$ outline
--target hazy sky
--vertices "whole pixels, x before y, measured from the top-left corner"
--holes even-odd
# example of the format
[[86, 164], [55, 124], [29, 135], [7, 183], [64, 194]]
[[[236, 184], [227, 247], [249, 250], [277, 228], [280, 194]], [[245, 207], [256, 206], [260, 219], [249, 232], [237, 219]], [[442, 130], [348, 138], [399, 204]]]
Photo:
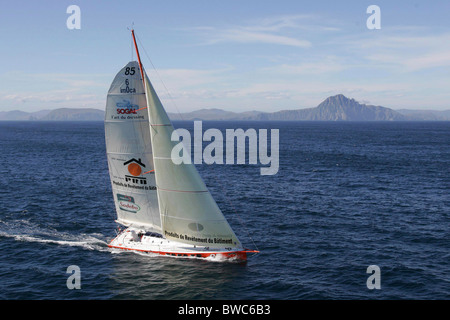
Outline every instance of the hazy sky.
[[[259, 110], [268, 112], [316, 106], [328, 96], [342, 93], [361, 102], [398, 109], [450, 109], [450, 1], [302, 1], [298, 0], [256, 1], [239, 0], [127, 1], [15, 1], [2, 1], [0, 8], [0, 111], [12, 110], [33, 111], [66, 107], [104, 109], [106, 94], [115, 75], [132, 58], [130, 27], [133, 23], [140, 42], [143, 63], [167, 110], [185, 112], [203, 108], [219, 108], [231, 111]], [[65, 11], [73, 3], [81, 8], [81, 29], [68, 30], [66, 22], [70, 15]], [[366, 22], [371, 15], [366, 12], [368, 5], [378, 5], [381, 11], [381, 29], [368, 30]]]

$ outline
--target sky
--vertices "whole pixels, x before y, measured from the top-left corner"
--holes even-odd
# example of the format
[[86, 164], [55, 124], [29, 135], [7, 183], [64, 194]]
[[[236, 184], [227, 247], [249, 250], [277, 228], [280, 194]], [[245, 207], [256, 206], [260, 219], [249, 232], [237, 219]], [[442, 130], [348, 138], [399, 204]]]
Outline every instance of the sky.
[[[394, 109], [448, 110], [450, 106], [450, 1], [378, 1], [354, 1], [246, 0], [122, 1], [78, 0], [30, 1], [15, 0], [2, 3], [0, 7], [0, 111], [19, 110], [29, 112], [61, 108], [105, 108], [107, 90], [117, 72], [136, 56], [132, 50], [130, 28], [135, 28], [143, 64], [167, 111], [183, 113], [204, 108], [217, 108], [236, 112], [256, 110], [267, 112], [315, 107], [329, 96], [341, 93], [362, 103], [385, 106]], [[80, 29], [68, 29], [67, 22], [73, 13], [66, 10], [71, 4], [80, 7]], [[366, 12], [371, 4], [380, 8], [379, 29], [368, 29], [367, 24], [374, 12]]]

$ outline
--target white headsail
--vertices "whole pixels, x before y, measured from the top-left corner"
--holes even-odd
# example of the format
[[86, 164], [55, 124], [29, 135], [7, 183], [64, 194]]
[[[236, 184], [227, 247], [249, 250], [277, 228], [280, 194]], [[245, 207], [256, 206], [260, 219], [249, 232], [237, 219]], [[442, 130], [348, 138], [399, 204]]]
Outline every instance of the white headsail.
[[148, 114], [146, 110], [147, 104], [141, 75], [138, 62], [132, 61], [122, 68], [116, 76], [108, 92], [105, 119], [105, 135], [108, 163], [110, 176], [117, 214], [117, 221], [123, 225], [139, 227], [158, 232], [162, 232], [155, 180]]

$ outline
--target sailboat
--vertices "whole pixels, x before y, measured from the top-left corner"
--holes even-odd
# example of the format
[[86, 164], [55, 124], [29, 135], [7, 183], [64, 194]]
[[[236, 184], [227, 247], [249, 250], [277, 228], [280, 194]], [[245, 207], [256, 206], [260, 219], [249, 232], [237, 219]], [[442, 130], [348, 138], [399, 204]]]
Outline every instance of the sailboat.
[[171, 158], [171, 152], [176, 143], [171, 138], [174, 128], [142, 65], [136, 40], [134, 30], [130, 30], [138, 61], [131, 61], [118, 72], [111, 85], [107, 95], [105, 119], [105, 136], [108, 165], [117, 217], [116, 221], [121, 227], [117, 235], [107, 246], [113, 248], [180, 257], [198, 258], [246, 260], [248, 253], [256, 253], [260, 251], [244, 248], [219, 208], [193, 164], [175, 164]]

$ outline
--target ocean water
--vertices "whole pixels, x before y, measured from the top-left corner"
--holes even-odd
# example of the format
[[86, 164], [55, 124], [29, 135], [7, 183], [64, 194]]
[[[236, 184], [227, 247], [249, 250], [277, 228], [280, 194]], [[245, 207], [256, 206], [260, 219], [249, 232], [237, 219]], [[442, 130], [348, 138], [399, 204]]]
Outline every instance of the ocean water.
[[[238, 236], [246, 246], [262, 251], [244, 263], [218, 262], [140, 254], [109, 249], [106, 243], [115, 236], [115, 215], [106, 159], [103, 122], [0, 122], [0, 299], [199, 299], [263, 299], [286, 300], [323, 299], [450, 299], [450, 122], [203, 122], [203, 130], [211, 127], [223, 130], [237, 128], [280, 129], [279, 172], [272, 176], [260, 176], [261, 165], [197, 165], [199, 172]], [[81, 272], [81, 288], [70, 290], [67, 286], [67, 267], [77, 265]], [[367, 267], [376, 264], [380, 269], [380, 289], [367, 289]], [[192, 122], [174, 122], [175, 126], [192, 129]]]

